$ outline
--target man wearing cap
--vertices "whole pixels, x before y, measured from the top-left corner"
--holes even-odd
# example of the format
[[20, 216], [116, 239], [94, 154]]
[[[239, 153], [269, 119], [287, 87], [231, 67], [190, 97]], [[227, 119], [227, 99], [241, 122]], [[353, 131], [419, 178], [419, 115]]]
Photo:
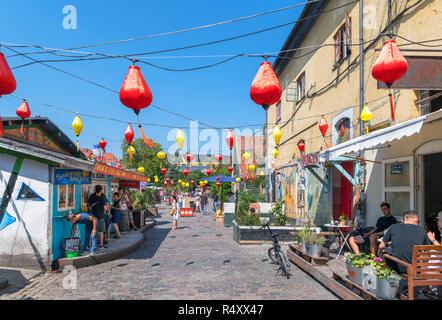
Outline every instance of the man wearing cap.
[[73, 239], [77, 223], [85, 224], [85, 241], [83, 251], [80, 255], [86, 255], [89, 248], [90, 238], [92, 241], [90, 251], [90, 255], [95, 255], [96, 246], [97, 238], [97, 228], [98, 220], [93, 216], [86, 213], [79, 213], [77, 214], [68, 214], [67, 218], [73, 225], [71, 231], [71, 239]]

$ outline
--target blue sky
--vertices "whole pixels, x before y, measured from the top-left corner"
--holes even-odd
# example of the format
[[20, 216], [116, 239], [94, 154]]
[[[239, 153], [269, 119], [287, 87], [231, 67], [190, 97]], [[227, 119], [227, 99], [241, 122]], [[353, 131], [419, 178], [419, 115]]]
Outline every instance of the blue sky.
[[[2, 3], [0, 18], [1, 42], [43, 46], [53, 48], [65, 48], [155, 34], [208, 24], [301, 3], [302, 0], [291, 1], [285, 0], [261, 1], [244, 0], [240, 1], [148, 1], [144, 0], [124, 1], [85, 0], [47, 1], [15, 0]], [[263, 59], [252, 57], [240, 57], [230, 62], [205, 70], [186, 72], [169, 72], [139, 64], [144, 77], [153, 94], [153, 104], [218, 127], [232, 127], [265, 122], [265, 111], [250, 100], [249, 87]], [[136, 118], [133, 112], [120, 103], [118, 95], [38, 64], [13, 70], [18, 85], [14, 94], [34, 100], [67, 108], [73, 111], [95, 114], [135, 122]], [[300, 7], [248, 20], [196, 31], [120, 44], [83, 49], [81, 51], [94, 51], [110, 54], [126, 54], [166, 49], [226, 38], [274, 26], [296, 20], [303, 8]], [[169, 58], [173, 56], [212, 55], [273, 52], [280, 50], [293, 25], [244, 38], [209, 46], [153, 55], [152, 57], [169, 57], [145, 60], [169, 68], [188, 68], [217, 62], [221, 58]], [[130, 64], [126, 59], [52, 63], [51, 65], [119, 91]], [[120, 157], [121, 153], [119, 142], [124, 134], [126, 124], [86, 117], [82, 117], [84, 128], [80, 138], [81, 147], [91, 147], [101, 140], [93, 135], [104, 137], [108, 142], [107, 150]], [[34, 103], [29, 103], [33, 115], [48, 117], [55, 123], [74, 141], [75, 136], [71, 127], [74, 115]], [[190, 125], [188, 120], [149, 107], [141, 112], [141, 121], [146, 122], [186, 127]], [[168, 128], [143, 126], [146, 135], [167, 147], [175, 142], [167, 141]], [[64, 5], [74, 5], [77, 10], [78, 30], [63, 29]], [[0, 111], [2, 116], [12, 116], [21, 101], [11, 96], [0, 99]], [[30, 62], [25, 56], [7, 59], [11, 67]], [[39, 59], [54, 59], [52, 55], [33, 55]], [[14, 54], [5, 48], [0, 49], [7, 56]], [[135, 136], [140, 137], [138, 129], [134, 126]], [[30, 49], [16, 48], [23, 53]]]

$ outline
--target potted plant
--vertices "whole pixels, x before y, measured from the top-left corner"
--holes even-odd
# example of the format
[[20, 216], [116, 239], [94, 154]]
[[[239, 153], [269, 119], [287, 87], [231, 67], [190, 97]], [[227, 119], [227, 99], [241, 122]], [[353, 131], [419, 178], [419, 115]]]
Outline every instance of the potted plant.
[[305, 253], [306, 251], [306, 245], [304, 239], [307, 235], [311, 233], [311, 230], [309, 225], [308, 224], [304, 226], [301, 231], [297, 233], [296, 240], [297, 243], [301, 248]]
[[354, 283], [365, 288], [367, 283], [364, 283], [364, 277], [368, 274], [370, 274], [372, 266], [372, 262], [375, 257], [376, 256], [372, 254], [368, 255], [361, 253], [357, 255], [355, 254], [345, 253], [344, 256], [348, 273], [349, 279]]
[[342, 214], [339, 218], [340, 221], [339, 225], [342, 226], [347, 226], [348, 222], [348, 217], [346, 215]]
[[321, 256], [322, 247], [325, 242], [324, 238], [319, 236], [315, 233], [314, 232], [310, 232], [304, 237], [304, 241], [306, 246], [306, 253], [314, 257], [318, 257]]
[[371, 264], [373, 268], [371, 269], [370, 276], [367, 281], [367, 289], [381, 299], [391, 300], [395, 298], [399, 287], [399, 283], [400, 279], [399, 275], [394, 271], [386, 267], [382, 259], [377, 257], [373, 259]]

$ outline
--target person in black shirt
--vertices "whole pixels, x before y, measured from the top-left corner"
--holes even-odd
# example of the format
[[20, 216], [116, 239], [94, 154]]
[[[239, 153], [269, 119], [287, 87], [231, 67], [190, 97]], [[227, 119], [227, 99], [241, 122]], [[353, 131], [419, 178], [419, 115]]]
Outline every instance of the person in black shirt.
[[[419, 222], [419, 218], [417, 213], [413, 211], [408, 211], [403, 214], [403, 223], [392, 226], [387, 230], [379, 247], [379, 251], [383, 252], [386, 247], [387, 243], [391, 242], [391, 255], [401, 260], [410, 264], [412, 263], [412, 259], [413, 249], [415, 245], [432, 245], [424, 228], [418, 226]], [[407, 271], [406, 266], [399, 265], [394, 262], [387, 259], [388, 266], [394, 270], [401, 273], [406, 273]]]
[[106, 231], [105, 217], [104, 212], [109, 209], [107, 199], [103, 192], [103, 189], [101, 185], [95, 185], [95, 193], [90, 196], [88, 200], [88, 205], [91, 209], [93, 215], [97, 218], [98, 222], [98, 226], [97, 226], [99, 234], [100, 244], [100, 248], [103, 248], [104, 242], [104, 234]]
[[385, 230], [397, 222], [395, 218], [391, 214], [391, 209], [389, 203], [383, 202], [380, 206], [382, 212], [384, 216], [378, 219], [375, 227], [371, 230], [362, 234], [355, 234], [349, 238], [349, 243], [355, 254], [359, 254], [360, 252], [358, 244], [361, 244], [369, 240], [370, 250], [372, 254], [377, 254], [377, 245], [378, 239], [384, 235]]

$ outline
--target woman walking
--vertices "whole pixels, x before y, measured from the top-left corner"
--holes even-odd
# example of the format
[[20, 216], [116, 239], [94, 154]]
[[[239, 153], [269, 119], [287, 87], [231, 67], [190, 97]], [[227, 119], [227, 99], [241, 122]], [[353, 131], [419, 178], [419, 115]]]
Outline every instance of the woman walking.
[[177, 224], [179, 217], [180, 213], [179, 212], [179, 208], [177, 199], [176, 195], [173, 195], [172, 198], [172, 208], [175, 212], [175, 214], [173, 216], [173, 225], [172, 230], [178, 229], [177, 228]]
[[121, 235], [119, 231], [119, 226], [118, 228], [120, 221], [121, 213], [123, 209], [122, 204], [120, 197], [120, 194], [117, 192], [115, 192], [112, 206], [111, 211], [112, 216], [111, 221], [116, 233], [113, 239], [117, 239], [121, 238]]

